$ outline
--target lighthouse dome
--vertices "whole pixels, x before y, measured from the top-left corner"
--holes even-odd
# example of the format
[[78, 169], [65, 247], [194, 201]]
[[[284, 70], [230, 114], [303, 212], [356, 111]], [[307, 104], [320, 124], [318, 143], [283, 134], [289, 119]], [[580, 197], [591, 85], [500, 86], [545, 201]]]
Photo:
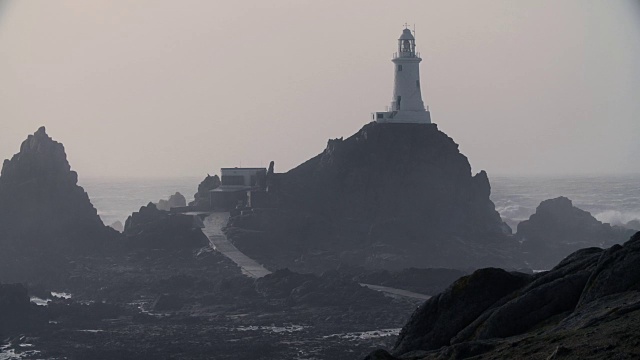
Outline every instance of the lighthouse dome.
[[412, 34], [410, 29], [406, 28], [405, 28], [399, 39], [400, 40], [415, 40], [414, 36]]

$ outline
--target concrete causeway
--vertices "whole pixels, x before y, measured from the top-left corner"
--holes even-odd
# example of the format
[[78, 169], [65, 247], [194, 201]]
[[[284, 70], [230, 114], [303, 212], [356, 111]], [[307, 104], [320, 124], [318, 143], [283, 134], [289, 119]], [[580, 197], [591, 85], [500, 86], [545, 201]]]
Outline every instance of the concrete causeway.
[[211, 246], [217, 251], [226, 256], [238, 265], [244, 274], [253, 278], [260, 278], [272, 273], [258, 263], [241, 252], [228, 240], [222, 230], [229, 218], [229, 212], [213, 212], [204, 219], [204, 225], [203, 232], [209, 239]]

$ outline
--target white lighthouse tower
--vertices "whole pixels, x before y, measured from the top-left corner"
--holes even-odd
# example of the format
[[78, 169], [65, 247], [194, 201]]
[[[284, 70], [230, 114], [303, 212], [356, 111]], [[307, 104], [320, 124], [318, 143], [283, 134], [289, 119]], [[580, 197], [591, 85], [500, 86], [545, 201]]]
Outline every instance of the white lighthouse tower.
[[385, 112], [376, 112], [373, 116], [376, 121], [380, 123], [416, 123], [427, 124], [431, 123], [430, 112], [426, 110], [422, 100], [419, 73], [419, 64], [422, 60], [419, 55], [415, 50], [415, 39], [410, 29], [405, 28], [398, 40], [398, 51], [394, 56], [392, 61], [395, 65], [395, 73], [393, 97], [389, 111]]

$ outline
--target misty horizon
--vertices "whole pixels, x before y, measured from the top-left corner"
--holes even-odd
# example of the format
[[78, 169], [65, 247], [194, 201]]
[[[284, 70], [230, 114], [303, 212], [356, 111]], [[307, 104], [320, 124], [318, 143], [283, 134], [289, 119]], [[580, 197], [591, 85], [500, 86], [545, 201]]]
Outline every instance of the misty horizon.
[[3, 84], [0, 100], [0, 158], [7, 159], [16, 153], [21, 142], [43, 124], [54, 139], [64, 144], [72, 167], [82, 178], [119, 178], [196, 177], [219, 173], [220, 167], [265, 166], [273, 159], [277, 172], [285, 172], [323, 151], [329, 138], [349, 137], [371, 120], [371, 112], [383, 111], [391, 99], [393, 72], [391, 57], [404, 23], [415, 24], [417, 46], [422, 55], [421, 74], [423, 98], [440, 130], [451, 136], [471, 163], [473, 173], [484, 170], [491, 176], [640, 174], [635, 155], [640, 151], [637, 95], [640, 91], [640, 43], [636, 40], [640, 25], [640, 3], [635, 1], [601, 2], [568, 1], [527, 4], [498, 1], [481, 4], [454, 2], [411, 2], [392, 7], [373, 1], [366, 5], [286, 1], [224, 5], [205, 2], [142, 2], [126, 6], [105, 2], [60, 1], [48, 3], [0, 2], [0, 80]]

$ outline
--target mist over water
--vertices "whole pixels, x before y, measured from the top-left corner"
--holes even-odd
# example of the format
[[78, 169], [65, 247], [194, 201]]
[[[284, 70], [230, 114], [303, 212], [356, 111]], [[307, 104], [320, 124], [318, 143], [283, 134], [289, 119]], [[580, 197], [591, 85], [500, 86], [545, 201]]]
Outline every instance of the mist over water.
[[[620, 176], [528, 177], [520, 176], [492, 176], [490, 180], [492, 188], [491, 198], [503, 219], [515, 231], [518, 223], [529, 218], [541, 201], [560, 196], [565, 196], [571, 199], [574, 205], [589, 212], [601, 221], [615, 225], [624, 224], [635, 219], [640, 219], [640, 174]], [[116, 221], [124, 222], [129, 215], [151, 201], [156, 202], [160, 199], [166, 199], [177, 191], [184, 195], [189, 203], [192, 199], [202, 178], [190, 177], [180, 178], [114, 178], [88, 178], [80, 179], [80, 184], [87, 191], [103, 222], [108, 225]]]
[[161, 199], [168, 199], [170, 195], [180, 192], [189, 201], [193, 200], [193, 195], [197, 190], [198, 185], [204, 176], [200, 178], [192, 177], [170, 178], [104, 178], [92, 177], [79, 179], [79, 183], [89, 195], [91, 202], [97, 210], [98, 214], [107, 226], [119, 220], [124, 225], [126, 219], [133, 211], [138, 211], [140, 207], [146, 205], [150, 202], [157, 202]]

